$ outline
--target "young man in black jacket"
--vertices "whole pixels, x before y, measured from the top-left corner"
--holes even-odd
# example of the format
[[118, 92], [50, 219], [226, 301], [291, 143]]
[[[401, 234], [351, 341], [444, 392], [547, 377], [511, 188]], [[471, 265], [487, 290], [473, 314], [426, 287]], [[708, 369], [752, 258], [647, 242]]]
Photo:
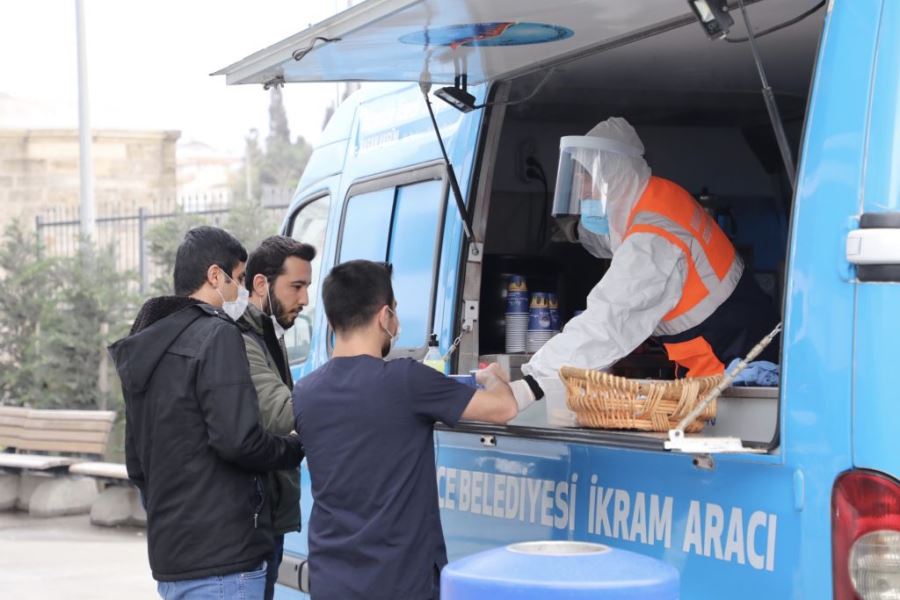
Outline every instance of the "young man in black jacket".
[[265, 558], [271, 553], [273, 541], [262, 473], [273, 470], [297, 467], [303, 454], [296, 436], [275, 437], [262, 430], [256, 394], [249, 370], [241, 332], [229, 314], [239, 316], [246, 304], [246, 290], [241, 294], [246, 251], [236, 239], [221, 229], [203, 226], [190, 231], [178, 249], [174, 273], [175, 296], [150, 299], [141, 309], [129, 335], [109, 348], [122, 383], [126, 406], [126, 464], [130, 479], [139, 487], [147, 512], [149, 561], [161, 596], [167, 599], [221, 597], [263, 598], [266, 570]]

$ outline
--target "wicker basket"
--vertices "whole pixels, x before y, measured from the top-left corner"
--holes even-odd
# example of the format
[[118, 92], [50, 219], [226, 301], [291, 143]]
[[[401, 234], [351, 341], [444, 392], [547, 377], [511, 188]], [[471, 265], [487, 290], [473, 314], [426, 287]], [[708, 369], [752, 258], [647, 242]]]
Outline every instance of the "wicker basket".
[[[673, 428], [722, 380], [721, 376], [698, 378], [687, 378], [673, 381], [639, 380], [627, 379], [598, 371], [564, 367], [560, 369], [560, 375], [567, 389], [567, 405], [575, 413], [579, 424], [586, 427], [609, 429], [630, 429], [646, 431], [665, 432]], [[706, 422], [716, 417], [716, 402], [712, 401], [697, 419], [686, 428], [686, 432], [700, 432]]]

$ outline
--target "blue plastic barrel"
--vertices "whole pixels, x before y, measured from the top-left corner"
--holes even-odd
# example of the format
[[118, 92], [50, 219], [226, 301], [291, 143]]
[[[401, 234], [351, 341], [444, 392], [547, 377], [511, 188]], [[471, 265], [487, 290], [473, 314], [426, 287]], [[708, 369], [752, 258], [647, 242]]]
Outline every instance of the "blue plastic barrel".
[[545, 541], [520, 543], [479, 553], [450, 563], [441, 572], [441, 600], [676, 600], [679, 596], [679, 575], [677, 570], [666, 563], [643, 555], [598, 544], [562, 541]]

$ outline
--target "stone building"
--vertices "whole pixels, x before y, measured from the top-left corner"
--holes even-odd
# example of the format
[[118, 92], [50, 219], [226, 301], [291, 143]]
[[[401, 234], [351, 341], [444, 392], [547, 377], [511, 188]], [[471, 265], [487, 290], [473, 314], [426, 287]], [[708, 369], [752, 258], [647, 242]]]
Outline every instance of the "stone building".
[[[32, 223], [37, 215], [77, 216], [80, 192], [79, 167], [79, 138], [77, 129], [0, 129], [0, 228], [16, 217]], [[176, 143], [181, 133], [176, 131], [94, 130], [92, 146], [96, 211], [97, 216], [133, 211], [142, 206], [156, 210], [172, 210], [176, 196]]]

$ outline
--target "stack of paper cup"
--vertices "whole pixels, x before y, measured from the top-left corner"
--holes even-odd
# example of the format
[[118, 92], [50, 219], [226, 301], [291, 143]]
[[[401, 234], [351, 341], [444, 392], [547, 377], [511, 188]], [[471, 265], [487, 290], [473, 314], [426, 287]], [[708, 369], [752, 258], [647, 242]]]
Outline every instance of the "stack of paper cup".
[[558, 299], [555, 293], [548, 293], [548, 300], [550, 313], [551, 329], [554, 334], [559, 332], [561, 328], [561, 323], [559, 311]]
[[537, 352], [543, 345], [548, 340], [554, 335], [551, 325], [551, 319], [548, 295], [544, 293], [536, 292], [531, 297], [527, 334], [526, 337], [526, 348], [529, 353]]
[[506, 329], [506, 353], [520, 353], [526, 351], [526, 335], [529, 319], [529, 296], [525, 279], [522, 275], [510, 275], [507, 292]]

